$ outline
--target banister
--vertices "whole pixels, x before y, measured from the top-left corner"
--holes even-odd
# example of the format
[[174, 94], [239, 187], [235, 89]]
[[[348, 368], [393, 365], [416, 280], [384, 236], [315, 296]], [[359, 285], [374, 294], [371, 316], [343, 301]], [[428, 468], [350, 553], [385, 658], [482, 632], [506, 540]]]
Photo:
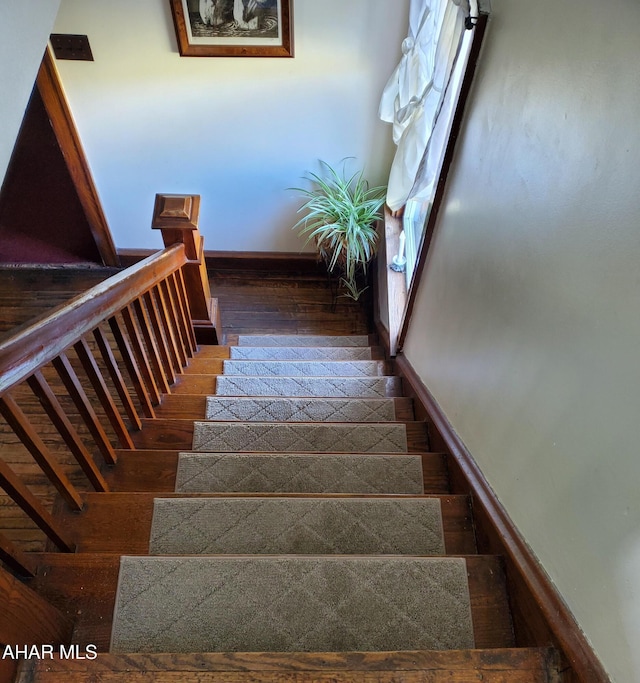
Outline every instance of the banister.
[[25, 380], [37, 370], [57, 357], [81, 338], [93, 330], [106, 319], [114, 315], [141, 295], [160, 283], [187, 263], [184, 244], [175, 244], [101, 283], [25, 326], [19, 331], [0, 343], [0, 395]]

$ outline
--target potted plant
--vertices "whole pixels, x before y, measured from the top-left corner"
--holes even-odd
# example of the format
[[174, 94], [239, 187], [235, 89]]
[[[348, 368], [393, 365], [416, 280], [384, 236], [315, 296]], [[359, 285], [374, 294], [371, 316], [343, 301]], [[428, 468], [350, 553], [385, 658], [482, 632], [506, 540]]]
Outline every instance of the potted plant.
[[386, 187], [370, 187], [360, 171], [347, 178], [345, 172], [339, 173], [326, 162], [320, 160], [323, 170], [323, 176], [309, 172], [306, 178], [312, 182], [312, 189], [292, 188], [308, 199], [297, 212], [306, 214], [292, 227], [299, 230], [299, 236], [306, 236], [308, 242], [314, 240], [319, 255], [326, 263], [328, 271], [338, 275], [348, 297], [357, 301], [366, 287], [360, 288], [358, 276], [366, 273], [367, 266], [377, 251], [378, 237], [375, 223], [380, 216], [386, 193]]

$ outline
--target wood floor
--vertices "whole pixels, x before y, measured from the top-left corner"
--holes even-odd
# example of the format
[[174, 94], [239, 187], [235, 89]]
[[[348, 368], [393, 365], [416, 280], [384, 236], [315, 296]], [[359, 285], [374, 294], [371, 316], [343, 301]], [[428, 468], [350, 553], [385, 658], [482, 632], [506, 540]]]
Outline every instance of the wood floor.
[[256, 333], [303, 334], [366, 334], [372, 331], [370, 319], [367, 293], [362, 297], [363, 301], [355, 302], [343, 296], [338, 296], [334, 303], [334, 288], [327, 278], [314, 268], [309, 268], [305, 271], [295, 272], [287, 276], [278, 276], [267, 271], [209, 270], [212, 296], [218, 297], [222, 318], [223, 329], [226, 334]]

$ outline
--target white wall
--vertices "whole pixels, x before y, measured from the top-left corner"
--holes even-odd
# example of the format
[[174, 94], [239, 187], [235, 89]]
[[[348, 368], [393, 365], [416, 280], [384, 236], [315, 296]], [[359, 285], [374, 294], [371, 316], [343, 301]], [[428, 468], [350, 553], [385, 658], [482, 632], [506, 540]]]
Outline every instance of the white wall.
[[295, 55], [294, 59], [198, 58], [179, 57], [168, 0], [62, 0], [55, 27], [58, 32], [87, 33], [96, 62], [58, 62], [58, 66], [117, 247], [161, 247], [160, 237], [149, 230], [155, 192], [202, 194], [200, 225], [209, 250], [300, 251], [304, 242], [290, 229], [301, 201], [286, 188], [301, 185], [301, 176], [309, 169], [316, 170], [319, 157], [336, 164], [344, 157], [355, 156], [373, 183], [384, 182], [393, 153], [386, 125], [377, 121], [377, 108], [382, 88], [397, 62], [408, 19], [408, 0], [294, 0]]
[[640, 257], [640, 39], [640, 2], [629, 0], [539, 0], [535, 2], [493, 1], [494, 11], [475, 88], [431, 254], [419, 294], [405, 352], [481, 466], [502, 502], [559, 588], [614, 680], [623, 683], [640, 682]]
[[11, 0], [0, 0], [0, 185], [2, 184], [15, 142], [54, 21], [60, 0], [32, 0], [28, 2]]

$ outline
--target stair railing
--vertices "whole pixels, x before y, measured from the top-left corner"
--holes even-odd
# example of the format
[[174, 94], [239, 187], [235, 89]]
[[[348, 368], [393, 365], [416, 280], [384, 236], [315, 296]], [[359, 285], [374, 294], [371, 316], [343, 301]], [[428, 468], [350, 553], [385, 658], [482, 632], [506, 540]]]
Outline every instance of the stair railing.
[[[183, 243], [169, 247], [96, 286], [62, 306], [28, 324], [0, 344], [0, 413], [68, 507], [79, 512], [83, 507], [83, 498], [53, 454], [48, 440], [41, 433], [42, 417], [35, 423], [30, 417], [34, 404], [39, 404], [53, 426], [55, 438], [73, 455], [93, 490], [105, 493], [109, 488], [95, 457], [98, 452], [106, 465], [116, 465], [117, 456], [113, 441], [126, 450], [135, 448], [129, 432], [141, 429], [141, 417], [153, 418], [163, 393], [168, 393], [196, 350], [196, 340], [183, 271], [189, 263]], [[14, 470], [0, 457], [0, 487], [35, 523], [57, 549], [63, 552], [74, 552], [74, 544], [67, 529], [61, 527], [52, 514]], [[5, 535], [0, 533], [0, 560], [21, 576], [34, 576], [35, 568], [32, 558]], [[26, 401], [31, 410], [20, 407]]]

